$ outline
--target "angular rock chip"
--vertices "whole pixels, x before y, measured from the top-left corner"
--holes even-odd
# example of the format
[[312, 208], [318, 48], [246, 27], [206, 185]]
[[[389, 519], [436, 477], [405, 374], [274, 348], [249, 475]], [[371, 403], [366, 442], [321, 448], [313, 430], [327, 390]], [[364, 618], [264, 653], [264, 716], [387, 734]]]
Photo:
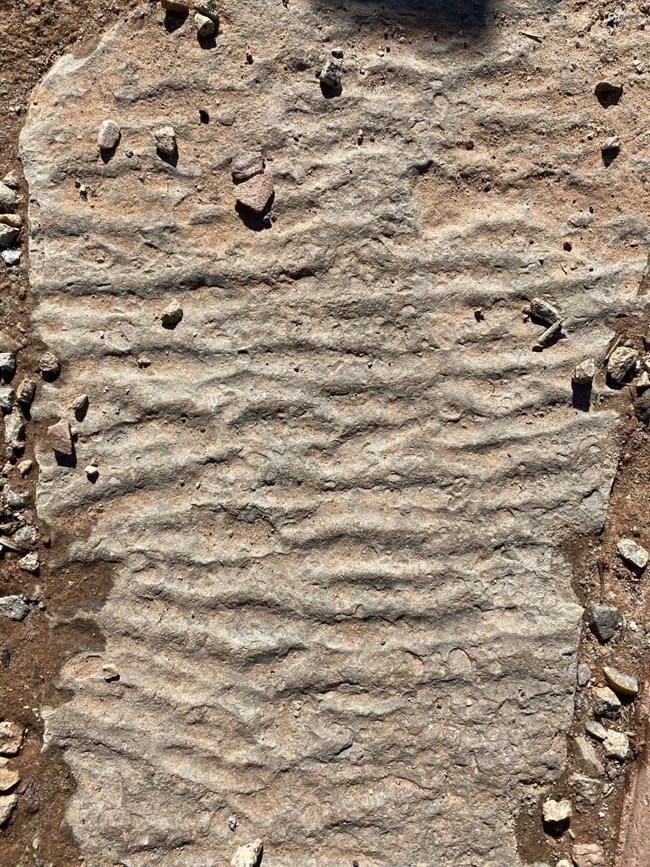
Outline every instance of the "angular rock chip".
[[4, 224], [0, 224], [0, 250], [6, 250], [11, 247], [14, 247], [20, 235], [20, 229]]
[[17, 797], [14, 793], [10, 795], [6, 795], [0, 796], [0, 828], [4, 827], [8, 822], [17, 803]]
[[160, 155], [166, 158], [172, 158], [176, 156], [177, 152], [177, 142], [175, 130], [172, 126], [166, 126], [156, 130], [154, 134], [157, 150]]
[[580, 769], [586, 773], [596, 776], [601, 776], [604, 772], [604, 767], [602, 763], [599, 759], [593, 744], [583, 736], [579, 736], [573, 739], [573, 751], [576, 762]]
[[8, 413], [12, 410], [15, 398], [15, 392], [13, 388], [9, 387], [0, 387], [0, 409], [4, 413]]
[[545, 823], [552, 824], [561, 824], [569, 820], [572, 814], [572, 807], [570, 802], [566, 799], [558, 801], [549, 798], [543, 805], [543, 819]]
[[38, 574], [40, 567], [40, 561], [37, 552], [30, 552], [20, 559], [18, 560], [17, 565], [22, 570], [32, 574]]
[[623, 762], [628, 756], [629, 752], [629, 740], [627, 734], [610, 729], [606, 737], [603, 742], [603, 749], [606, 756]]
[[5, 211], [9, 211], [13, 209], [17, 203], [18, 197], [15, 191], [11, 189], [4, 183], [0, 183], [0, 210]]
[[571, 853], [575, 867], [605, 867], [606, 863], [605, 853], [601, 846], [597, 844], [577, 844], [572, 847]]
[[622, 620], [619, 612], [617, 608], [613, 606], [609, 606], [594, 602], [590, 602], [587, 608], [589, 626], [600, 642], [605, 643], [611, 639], [622, 624]]
[[16, 392], [16, 396], [19, 403], [24, 406], [29, 407], [33, 402], [36, 392], [36, 382], [26, 377], [20, 384]]
[[22, 746], [24, 735], [24, 729], [20, 724], [10, 721], [2, 721], [0, 724], [0, 755], [5, 756], [14, 756], [18, 754]]
[[334, 60], [329, 60], [325, 62], [319, 77], [321, 83], [324, 87], [333, 91], [340, 91], [341, 87], [341, 68]]
[[256, 213], [262, 213], [266, 208], [274, 192], [273, 179], [271, 173], [267, 172], [253, 176], [236, 187], [236, 196], [239, 203], [250, 210]]
[[593, 689], [593, 703], [592, 703], [594, 714], [599, 717], [606, 717], [612, 719], [616, 719], [620, 714], [622, 705], [615, 693], [608, 687], [601, 687]]
[[644, 569], [648, 563], [649, 557], [648, 551], [632, 539], [627, 538], [619, 541], [617, 545], [617, 549], [623, 560], [640, 570]]
[[207, 16], [196, 12], [194, 19], [198, 35], [202, 38], [207, 38], [215, 34], [215, 24], [213, 20]]
[[164, 327], [172, 328], [179, 324], [183, 317], [183, 310], [178, 299], [173, 299], [161, 314], [161, 321]]
[[258, 839], [238, 848], [231, 861], [231, 867], [257, 867], [261, 864], [261, 860], [263, 853], [263, 845], [262, 840]]
[[168, 11], [181, 13], [188, 12], [190, 7], [190, 0], [161, 0], [161, 4], [162, 8]]
[[602, 781], [580, 774], [571, 774], [569, 778], [569, 783], [575, 793], [576, 800], [584, 804], [592, 806], [598, 804], [602, 798], [604, 793], [604, 785]]
[[559, 321], [560, 317], [559, 311], [550, 303], [540, 298], [533, 298], [528, 305], [529, 313], [532, 319], [548, 327]]
[[56, 379], [59, 374], [61, 369], [59, 360], [52, 352], [48, 351], [42, 354], [39, 360], [39, 370], [43, 378], [49, 381]]
[[575, 367], [572, 378], [573, 382], [578, 385], [587, 385], [592, 383], [596, 373], [596, 365], [594, 359], [589, 358], [581, 362]]
[[231, 169], [233, 181], [238, 184], [248, 180], [258, 174], [260, 174], [264, 171], [265, 165], [264, 159], [261, 153], [257, 152], [240, 152], [233, 160]]
[[62, 419], [47, 429], [49, 443], [52, 449], [60, 455], [69, 456], [73, 454], [73, 445], [70, 424], [66, 419]]
[[29, 612], [29, 605], [21, 596], [17, 595], [0, 596], [0, 614], [16, 621], [21, 621], [26, 617]]
[[10, 380], [14, 375], [16, 367], [16, 362], [14, 352], [0, 352], [0, 377], [6, 381]]
[[619, 346], [611, 354], [607, 362], [607, 374], [615, 384], [622, 385], [628, 376], [634, 369], [638, 360], [639, 356], [638, 352], [632, 348], [624, 346]]
[[24, 449], [26, 443], [25, 438], [25, 426], [23, 418], [18, 408], [14, 407], [9, 415], [4, 418], [4, 436], [6, 445], [18, 451]]
[[0, 762], [0, 793], [7, 793], [17, 785], [20, 780], [20, 774], [13, 769], [7, 766], [7, 760], [3, 758]]
[[194, 0], [194, 7], [195, 11], [211, 19], [216, 24], [219, 19], [217, 8], [216, 0]]

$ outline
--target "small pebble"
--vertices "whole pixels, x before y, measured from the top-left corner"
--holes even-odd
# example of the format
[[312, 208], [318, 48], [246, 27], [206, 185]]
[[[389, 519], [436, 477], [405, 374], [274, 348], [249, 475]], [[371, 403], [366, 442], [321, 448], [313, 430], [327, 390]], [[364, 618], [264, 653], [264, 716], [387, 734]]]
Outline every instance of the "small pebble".
[[15, 354], [12, 352], [0, 352], [0, 377], [6, 381], [10, 380], [13, 376], [15, 372], [16, 366]]
[[638, 695], [639, 691], [639, 687], [638, 680], [631, 675], [622, 672], [614, 666], [603, 666], [603, 673], [608, 684], [617, 694], [630, 697]]
[[166, 126], [155, 131], [154, 135], [156, 142], [157, 151], [160, 156], [171, 159], [175, 157], [177, 153], [177, 143], [175, 129], [171, 126]]
[[10, 413], [13, 407], [15, 398], [15, 392], [13, 388], [6, 386], [8, 387], [0, 387], [0, 409], [4, 413]]
[[22, 477], [26, 477], [31, 471], [33, 467], [33, 461], [29, 459], [26, 459], [18, 463], [17, 467], [19, 472]]
[[588, 385], [592, 383], [596, 373], [596, 365], [594, 359], [589, 358], [579, 363], [575, 368], [573, 373], [572, 380], [575, 384], [582, 385]]
[[332, 55], [336, 58], [341, 59], [343, 58], [344, 54], [343, 48], [339, 47], [335, 47], [332, 51]]
[[263, 844], [261, 840], [257, 839], [237, 849], [231, 861], [231, 867], [258, 867], [263, 853]]
[[621, 702], [613, 691], [608, 687], [601, 687], [593, 689], [593, 701], [592, 703], [594, 714], [599, 717], [606, 717], [611, 719], [615, 719], [621, 714]]
[[114, 151], [120, 141], [121, 133], [120, 128], [114, 120], [106, 119], [101, 125], [98, 135], [98, 146], [101, 151], [109, 152]]
[[112, 663], [102, 665], [102, 676], [106, 682], [112, 682], [120, 680], [120, 675], [116, 665]]
[[331, 60], [327, 60], [320, 73], [319, 79], [322, 85], [326, 88], [332, 91], [341, 91], [341, 70], [339, 65]]
[[32, 380], [26, 377], [20, 384], [16, 392], [16, 396], [18, 401], [22, 406], [29, 407], [32, 403], [34, 399], [36, 391], [36, 383]]
[[228, 818], [227, 822], [228, 826], [231, 831], [235, 831], [237, 827], [238, 823], [236, 816], [232, 816]]
[[215, 24], [211, 18], [202, 14], [197, 12], [194, 17], [195, 23], [199, 37], [203, 38], [207, 38], [215, 34]]
[[219, 20], [217, 8], [216, 0], [194, 0], [194, 8], [196, 12], [209, 18], [216, 24]]
[[0, 254], [6, 266], [13, 267], [19, 264], [21, 259], [21, 251], [16, 249], [9, 249], [7, 250], [2, 250]]
[[622, 620], [619, 612], [617, 608], [613, 606], [609, 606], [598, 603], [591, 602], [587, 607], [588, 620], [590, 629], [596, 636], [601, 643], [605, 643], [611, 639], [622, 624]]
[[19, 723], [8, 721], [0, 722], [0, 755], [5, 756], [14, 756], [19, 753], [23, 743], [24, 733], [23, 727]]
[[18, 200], [18, 197], [15, 191], [8, 186], [4, 182], [0, 184], [0, 210], [5, 211], [9, 211], [13, 210]]
[[7, 251], [11, 248], [14, 248], [20, 236], [20, 229], [0, 223], [0, 251]]
[[617, 385], [623, 385], [629, 375], [634, 369], [638, 360], [638, 353], [634, 348], [623, 346], [619, 346], [610, 354], [607, 364], [607, 373], [609, 378]]
[[565, 799], [558, 801], [550, 799], [543, 804], [543, 819], [545, 823], [552, 824], [560, 824], [565, 822], [570, 819], [572, 812], [571, 803]]
[[85, 472], [89, 480], [93, 481], [97, 479], [99, 475], [99, 470], [97, 466], [92, 464], [90, 464], [85, 468]]
[[187, 13], [189, 10], [189, 4], [190, 0], [161, 0], [161, 4], [162, 8], [168, 11], [182, 13]]
[[74, 398], [71, 404], [71, 408], [75, 414], [84, 413], [87, 409], [89, 404], [89, 400], [88, 395], [84, 393], [79, 395]]
[[0, 614], [16, 621], [21, 621], [26, 617], [29, 612], [29, 606], [22, 596], [16, 595], [0, 596]]
[[0, 796], [0, 828], [4, 827], [9, 820], [17, 802], [17, 797], [14, 793], [13, 794]]
[[621, 539], [617, 545], [617, 549], [623, 560], [640, 570], [644, 569], [648, 563], [649, 555], [645, 548], [641, 546], [632, 539]]
[[40, 356], [39, 363], [39, 370], [43, 378], [49, 381], [51, 381], [57, 378], [61, 369], [60, 363], [57, 357], [51, 352], [47, 351]]
[[31, 552], [18, 560], [17, 565], [21, 569], [32, 574], [38, 574], [40, 568], [40, 564], [38, 554], [35, 552]]
[[173, 299], [168, 305], [162, 313], [160, 318], [163, 325], [168, 328], [173, 328], [179, 324], [183, 317], [183, 310], [178, 299]]
[[233, 181], [237, 184], [243, 183], [258, 174], [263, 173], [265, 166], [264, 159], [261, 153], [257, 152], [240, 152], [233, 160], [231, 170]]
[[588, 684], [590, 680], [592, 675], [591, 670], [589, 666], [583, 663], [580, 663], [577, 668], [577, 682], [580, 687], [584, 687]]
[[236, 188], [236, 198], [239, 203], [253, 212], [259, 214], [265, 210], [270, 200], [274, 193], [274, 188], [272, 175], [267, 171], [262, 174], [258, 174], [246, 181], [240, 184]]
[[606, 737], [603, 742], [603, 749], [606, 756], [621, 761], [625, 761], [629, 753], [629, 738], [623, 733], [610, 729]]
[[73, 447], [70, 424], [66, 419], [62, 419], [54, 425], [49, 426], [47, 430], [49, 443], [55, 453], [65, 456], [71, 456], [73, 452]]

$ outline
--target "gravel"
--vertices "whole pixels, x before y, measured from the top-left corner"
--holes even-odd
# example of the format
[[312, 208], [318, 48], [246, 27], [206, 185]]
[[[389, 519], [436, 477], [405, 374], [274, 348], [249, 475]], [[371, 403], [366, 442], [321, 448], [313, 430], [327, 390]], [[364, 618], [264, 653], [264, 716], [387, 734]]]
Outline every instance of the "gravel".
[[26, 617], [29, 612], [29, 606], [22, 596], [16, 595], [0, 596], [0, 614], [13, 620], [17, 621], [21, 621]]
[[626, 538], [618, 541], [617, 549], [621, 557], [629, 564], [640, 570], [644, 569], [648, 563], [649, 555], [645, 549], [632, 539]]

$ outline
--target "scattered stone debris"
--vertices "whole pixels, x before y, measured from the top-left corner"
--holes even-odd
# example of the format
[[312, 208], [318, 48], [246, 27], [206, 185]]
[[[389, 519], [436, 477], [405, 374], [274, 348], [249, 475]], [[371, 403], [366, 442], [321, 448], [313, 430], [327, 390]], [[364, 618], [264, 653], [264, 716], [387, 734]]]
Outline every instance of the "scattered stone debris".
[[25, 507], [27, 503], [27, 497], [24, 493], [12, 489], [9, 485], [5, 485], [3, 492], [3, 499], [6, 507], [12, 510], [19, 510]]
[[29, 612], [29, 606], [22, 596], [16, 595], [7, 595], [0, 598], [0, 613], [6, 617], [19, 622], [23, 620]]
[[559, 321], [560, 317], [559, 311], [551, 304], [543, 299], [535, 297], [531, 300], [524, 312], [528, 315], [535, 321], [548, 327]]
[[87, 477], [90, 481], [94, 481], [98, 478], [99, 474], [99, 470], [97, 465], [91, 463], [85, 467], [85, 472]]
[[596, 373], [596, 365], [594, 359], [590, 358], [579, 363], [574, 370], [572, 380], [576, 385], [590, 385], [595, 377]]
[[619, 541], [617, 545], [617, 549], [623, 560], [640, 570], [644, 569], [648, 563], [649, 555], [645, 549], [633, 540], [625, 538]]
[[338, 59], [342, 59], [344, 55], [344, 53], [343, 48], [339, 47], [336, 47], [332, 49], [332, 56]]
[[619, 139], [616, 137], [610, 137], [604, 141], [601, 149], [601, 153], [603, 162], [606, 167], [612, 163], [620, 153], [621, 145]]
[[580, 663], [577, 668], [577, 682], [580, 687], [583, 687], [587, 685], [591, 679], [592, 673], [590, 667], [585, 663]]
[[575, 867], [606, 867], [606, 861], [604, 852], [601, 846], [597, 844], [577, 844], [572, 847], [572, 857]]
[[650, 427], [650, 390], [646, 390], [634, 401], [634, 411], [637, 418], [642, 425], [647, 428]]
[[18, 190], [20, 185], [18, 177], [15, 172], [11, 171], [1, 180], [3, 184], [12, 190]]
[[195, 24], [197, 29], [198, 36], [202, 38], [208, 38], [215, 34], [215, 24], [213, 20], [207, 16], [197, 12], [194, 17]]
[[30, 552], [20, 559], [17, 562], [18, 567], [23, 570], [32, 574], [36, 574], [39, 572], [40, 566], [39, 558], [37, 552]]
[[603, 666], [603, 672], [604, 676], [608, 684], [617, 694], [630, 697], [638, 696], [639, 690], [638, 679], [628, 674], [622, 672], [614, 666]]
[[580, 769], [586, 773], [596, 776], [602, 776], [604, 773], [604, 768], [598, 757], [595, 749], [592, 743], [583, 736], [578, 736], [573, 739], [573, 752]]
[[594, 715], [598, 717], [604, 717], [612, 719], [617, 719], [621, 712], [621, 702], [613, 691], [608, 687], [600, 687], [593, 690], [593, 707]]
[[603, 742], [603, 749], [607, 757], [621, 761], [625, 761], [629, 753], [629, 740], [626, 734], [609, 729], [606, 737]]
[[24, 735], [24, 728], [17, 723], [9, 721], [2, 721], [0, 724], [0, 755], [12, 757], [17, 755], [22, 747]]
[[263, 852], [263, 845], [262, 840], [258, 839], [238, 848], [231, 861], [231, 867], [258, 867], [261, 863]]
[[36, 393], [36, 382], [31, 379], [27, 378], [20, 383], [16, 392], [16, 396], [19, 403], [24, 407], [30, 407], [33, 401]]
[[227, 823], [230, 830], [234, 832], [236, 830], [238, 823], [237, 817], [233, 816], [232, 816], [228, 818]]
[[589, 627], [601, 643], [605, 643], [611, 639], [622, 624], [622, 620], [619, 612], [616, 607], [593, 602], [590, 602], [587, 608]]
[[162, 313], [160, 318], [163, 326], [169, 328], [174, 328], [180, 323], [183, 317], [183, 310], [178, 299], [173, 299], [168, 305]]
[[233, 182], [237, 184], [243, 183], [258, 174], [263, 173], [265, 166], [264, 158], [260, 152], [241, 152], [233, 159], [231, 171]]
[[40, 356], [39, 363], [39, 370], [43, 379], [50, 381], [54, 380], [59, 376], [61, 368], [58, 358], [51, 352], [47, 351]]
[[339, 92], [341, 89], [341, 68], [334, 60], [327, 60], [324, 65], [320, 73], [319, 79], [323, 87], [333, 92]]
[[157, 151], [160, 156], [167, 159], [173, 159], [177, 154], [177, 142], [175, 130], [172, 126], [165, 126], [155, 131], [154, 135], [156, 142]]
[[12, 352], [0, 352], [0, 379], [6, 382], [10, 381], [15, 372], [16, 366], [15, 354]]
[[120, 126], [114, 121], [107, 118], [101, 125], [98, 135], [98, 146], [100, 151], [109, 152], [114, 151], [119, 143], [121, 135]]
[[637, 393], [640, 394], [650, 388], [650, 375], [646, 369], [641, 375], [635, 384]]
[[21, 228], [23, 224], [23, 217], [19, 214], [0, 214], [0, 224], [7, 225], [13, 228]]
[[120, 675], [118, 670], [115, 664], [111, 663], [106, 664], [102, 665], [102, 673], [103, 679], [107, 682], [114, 682], [120, 680]]
[[543, 817], [544, 823], [552, 825], [560, 825], [570, 820], [572, 813], [572, 809], [570, 801], [564, 799], [560, 801], [549, 799], [543, 805]]
[[58, 454], [65, 456], [71, 456], [73, 452], [73, 447], [70, 424], [66, 419], [62, 419], [54, 425], [49, 426], [47, 430], [49, 443], [52, 449]]
[[243, 206], [255, 213], [260, 214], [264, 212], [274, 193], [274, 188], [272, 175], [268, 172], [255, 175], [248, 180], [241, 183], [236, 187], [236, 193], [237, 201]]
[[638, 360], [638, 353], [634, 348], [623, 346], [619, 346], [611, 353], [607, 362], [607, 374], [611, 381], [617, 385], [623, 385], [627, 377], [636, 367]]

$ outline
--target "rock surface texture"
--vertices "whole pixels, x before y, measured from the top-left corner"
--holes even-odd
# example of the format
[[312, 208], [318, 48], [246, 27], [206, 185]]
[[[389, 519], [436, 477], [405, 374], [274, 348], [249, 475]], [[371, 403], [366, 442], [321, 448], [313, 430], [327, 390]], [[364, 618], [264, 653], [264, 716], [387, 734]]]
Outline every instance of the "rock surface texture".
[[[93, 617], [105, 635], [105, 651], [74, 656], [61, 675], [73, 698], [55, 710], [44, 710], [47, 743], [62, 747], [78, 784], [66, 814], [89, 867], [215, 867], [227, 864], [246, 840], [264, 840], [264, 867], [338, 867], [342, 865], [509, 867], [519, 864], [514, 830], [517, 811], [562, 772], [571, 717], [581, 613], [560, 547], [569, 537], [601, 528], [616, 464], [616, 415], [605, 400], [589, 413], [572, 407], [571, 372], [587, 357], [599, 361], [594, 390], [601, 391], [612, 315], [636, 310], [648, 231], [644, 217], [616, 210], [616, 171], [624, 171], [625, 155], [606, 170], [598, 146], [602, 108], [586, 78], [563, 62], [568, 44], [562, 10], [553, 2], [504, 3], [504, 30], [491, 34], [487, 14], [467, 21], [432, 21], [412, 2], [404, 14], [369, 3], [334, 10], [312, 3], [226, 2], [215, 48], [201, 46], [191, 17], [172, 31], [147, 7], [105, 35], [89, 58], [62, 58], [35, 92], [20, 145], [30, 192], [30, 262], [37, 334], [62, 363], [60, 377], [40, 384], [32, 415], [45, 426], [66, 415], [79, 392], [90, 396], [87, 415], [76, 423], [75, 461], [58, 461], [46, 441], [39, 447], [38, 511], [56, 536], [75, 528], [54, 566], [104, 563], [114, 585]], [[252, 229], [237, 213], [231, 160], [242, 151], [262, 151], [275, 180], [274, 222]], [[564, 338], [532, 353], [543, 327], [523, 319], [521, 309], [533, 297], [546, 297], [562, 310]], [[343, 92], [326, 99], [317, 76], [335, 44], [345, 46]], [[107, 116], [120, 125], [122, 145], [106, 164], [97, 150], [97, 128]], [[154, 131], [171, 124], [177, 137], [177, 164], [158, 158]], [[184, 317], [174, 330], [162, 328], [159, 313], [174, 298]], [[585, 212], [607, 190], [587, 229], [566, 222], [576, 211]], [[82, 469], [96, 458], [101, 471], [92, 484]], [[103, 677], [104, 665], [116, 666], [120, 680]], [[391, 51], [378, 53], [388, 26]], [[543, 43], [520, 34], [534, 26]]]

